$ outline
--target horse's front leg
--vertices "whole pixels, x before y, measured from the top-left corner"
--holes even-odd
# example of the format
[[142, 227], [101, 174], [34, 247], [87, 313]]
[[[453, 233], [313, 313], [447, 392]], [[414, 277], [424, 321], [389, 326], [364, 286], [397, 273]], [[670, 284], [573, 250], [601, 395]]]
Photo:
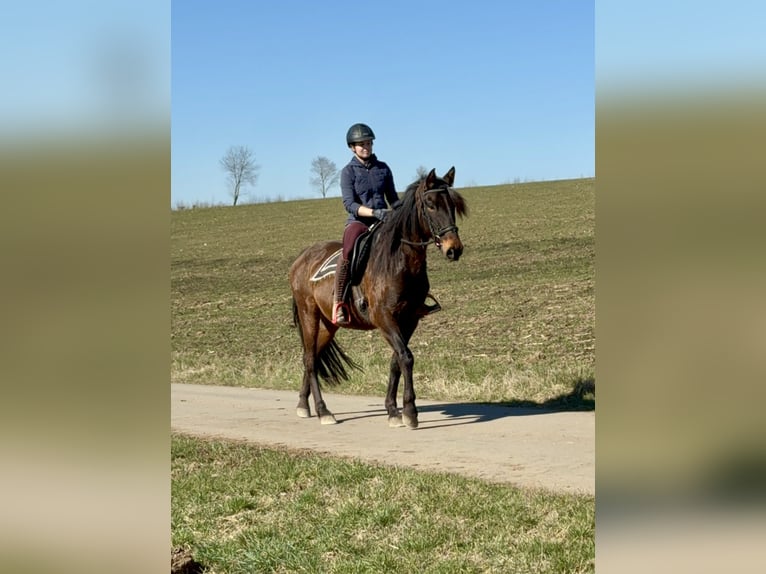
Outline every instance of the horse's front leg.
[[414, 358], [408, 346], [408, 342], [418, 322], [411, 325], [401, 323], [383, 331], [384, 336], [394, 351], [391, 363], [389, 382], [386, 398], [386, 406], [389, 416], [389, 425], [398, 427], [399, 414], [396, 408], [396, 395], [400, 376], [403, 376], [404, 383], [401, 418], [402, 425], [412, 428], [418, 428], [418, 415], [415, 403], [415, 395], [413, 383], [413, 374]]
[[[387, 409], [392, 396], [395, 406], [395, 395], [398, 384], [399, 374], [403, 375], [404, 383], [401, 418], [404, 425], [410, 428], [417, 428], [418, 424], [418, 415], [415, 403], [415, 395], [413, 383], [413, 374], [414, 358], [406, 343], [401, 337], [392, 337], [390, 341], [394, 349], [394, 358], [397, 363], [398, 369], [398, 373], [393, 366], [389, 381], [389, 387], [386, 402]], [[389, 423], [391, 420], [391, 415], [392, 411], [389, 408]]]
[[402, 422], [408, 427], [413, 429], [418, 427], [418, 413], [415, 404], [416, 397], [413, 382], [413, 374], [414, 358], [409, 348], [405, 347], [403, 351], [398, 354], [399, 363], [404, 380], [404, 385], [402, 401]]
[[391, 359], [390, 366], [390, 371], [388, 384], [385, 402], [385, 406], [388, 413], [388, 421], [390, 427], [399, 427], [404, 426], [401, 414], [398, 410], [397, 403], [397, 395], [399, 382], [401, 374], [401, 369], [399, 363], [398, 354], [394, 352]]

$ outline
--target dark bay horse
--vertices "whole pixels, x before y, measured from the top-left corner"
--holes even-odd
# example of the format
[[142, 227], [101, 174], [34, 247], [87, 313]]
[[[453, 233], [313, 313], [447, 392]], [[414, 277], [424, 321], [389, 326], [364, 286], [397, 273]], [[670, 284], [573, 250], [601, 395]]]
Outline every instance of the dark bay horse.
[[[418, 422], [413, 383], [413, 355], [407, 346], [423, 314], [423, 306], [429, 293], [429, 282], [426, 265], [426, 248], [432, 242], [448, 260], [457, 261], [462, 254], [463, 248], [454, 217], [467, 215], [467, 206], [463, 197], [452, 188], [455, 172], [454, 166], [441, 178], [437, 177], [434, 170], [408, 187], [401, 199], [401, 204], [378, 227], [373, 236], [367, 268], [359, 285], [353, 288], [350, 306], [350, 325], [346, 328], [365, 330], [379, 329], [393, 351], [385, 403], [390, 426], [417, 428]], [[336, 420], [322, 399], [319, 378], [333, 385], [348, 379], [347, 367], [360, 368], [345, 353], [334, 339], [339, 326], [332, 324], [334, 274], [321, 275], [316, 273], [329, 258], [341, 248], [341, 241], [325, 241], [310, 246], [299, 255], [290, 268], [289, 277], [293, 298], [293, 316], [295, 325], [299, 327], [303, 349], [304, 375], [297, 408], [298, 417], [310, 417], [309, 394], [313, 394], [315, 409], [321, 424], [335, 424]], [[396, 398], [401, 375], [404, 379], [402, 413], [398, 411]]]

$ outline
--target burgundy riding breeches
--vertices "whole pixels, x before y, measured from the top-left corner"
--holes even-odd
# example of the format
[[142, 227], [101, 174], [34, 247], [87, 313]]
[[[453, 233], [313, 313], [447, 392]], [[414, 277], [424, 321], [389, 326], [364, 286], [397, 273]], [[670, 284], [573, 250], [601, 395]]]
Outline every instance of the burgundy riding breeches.
[[367, 226], [360, 222], [355, 221], [350, 223], [344, 228], [343, 239], [343, 248], [342, 255], [343, 259], [349, 259], [351, 253], [356, 239], [362, 234], [368, 230]]

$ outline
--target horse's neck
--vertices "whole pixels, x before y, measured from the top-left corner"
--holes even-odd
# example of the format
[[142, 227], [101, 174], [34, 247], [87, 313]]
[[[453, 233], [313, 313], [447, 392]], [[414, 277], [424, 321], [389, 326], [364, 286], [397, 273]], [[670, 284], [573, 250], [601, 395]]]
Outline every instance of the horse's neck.
[[427, 268], [426, 251], [425, 247], [418, 247], [401, 244], [396, 255], [400, 260], [402, 270], [401, 273], [404, 277], [411, 277], [418, 281], [427, 276]]
[[382, 241], [376, 241], [372, 247], [369, 260], [378, 262], [387, 259], [393, 259], [393, 264], [379, 266], [388, 274], [396, 277], [401, 275], [419, 277], [427, 274], [426, 253], [426, 246], [416, 245], [408, 245], [404, 243], [400, 243], [396, 251], [391, 254], [389, 245]]

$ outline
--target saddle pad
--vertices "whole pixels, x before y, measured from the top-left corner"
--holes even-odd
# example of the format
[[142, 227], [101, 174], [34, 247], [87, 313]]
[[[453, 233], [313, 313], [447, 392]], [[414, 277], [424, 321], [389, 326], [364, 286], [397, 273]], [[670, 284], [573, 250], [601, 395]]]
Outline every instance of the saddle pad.
[[328, 257], [311, 277], [309, 281], [314, 282], [319, 281], [331, 275], [334, 275], [336, 270], [338, 260], [342, 252], [342, 247]]

